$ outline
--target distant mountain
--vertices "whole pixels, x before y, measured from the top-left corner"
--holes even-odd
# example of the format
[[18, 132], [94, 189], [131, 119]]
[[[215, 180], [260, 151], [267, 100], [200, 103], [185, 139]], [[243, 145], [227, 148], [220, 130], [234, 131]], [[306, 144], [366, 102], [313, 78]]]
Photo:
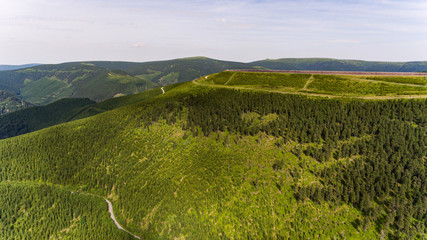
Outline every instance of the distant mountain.
[[21, 99], [17, 96], [11, 93], [0, 90], [0, 115], [2, 115], [11, 112], [28, 107], [33, 106], [33, 104], [27, 102]]
[[30, 68], [12, 71], [6, 71], [0, 72], [0, 89], [14, 93], [18, 95], [26, 101], [39, 105], [50, 103], [59, 99], [72, 97], [75, 98], [89, 98], [96, 101], [100, 101], [120, 95], [126, 95], [136, 93], [159, 86], [149, 81], [132, 76], [122, 71], [112, 71], [86, 63], [63, 63], [65, 64], [47, 65], [42, 65]]
[[416, 72], [427, 71], [427, 61], [401, 62], [386, 62], [372, 61], [350, 60], [346, 60], [323, 58], [284, 58], [282, 59], [270, 59], [252, 62], [249, 64], [252, 66], [258, 66], [269, 69], [276, 70], [313, 70], [336, 71], [374, 71], [397, 72]]
[[243, 63], [221, 61], [200, 57], [163, 61], [142, 63], [122, 62], [77, 62], [45, 65], [41, 65], [29, 68], [12, 71], [6, 71], [0, 72], [0, 89], [14, 94], [26, 101], [36, 105], [44, 105], [58, 100], [64, 98], [88, 98], [95, 101], [102, 101], [113, 97], [138, 93], [158, 87], [180, 82], [184, 82], [192, 80], [200, 76], [222, 71], [226, 69], [242, 69], [251, 67]]
[[193, 57], [191, 58], [186, 58], [163, 61], [137, 63], [131, 62], [90, 62], [91, 64], [111, 70], [116, 69], [122, 70], [133, 76], [151, 81], [163, 85], [174, 83], [190, 81], [196, 78], [206, 75], [219, 72], [228, 69], [240, 69], [253, 68], [245, 63], [218, 60], [202, 57]]
[[40, 64], [35, 63], [31, 64], [17, 65], [0, 65], [0, 71], [4, 71], [15, 70], [27, 68], [39, 65], [42, 65]]
[[[302, 59], [288, 58], [273, 60], [265, 60], [248, 63], [216, 60], [203, 57], [193, 57], [163, 61], [145, 62], [140, 63], [132, 62], [101, 61], [75, 62], [58, 64], [42, 65], [11, 71], [0, 71], [0, 90], [6, 91], [15, 95], [24, 101], [37, 105], [44, 105], [65, 98], [88, 98], [95, 101], [102, 101], [113, 97], [138, 93], [161, 86], [189, 81], [202, 76], [223, 71], [227, 69], [264, 69], [287, 70], [322, 70], [345, 71], [385, 71], [390, 72], [401, 71], [405, 72], [416, 71], [427, 71], [427, 62], [376, 62], [353, 60], [346, 60], [319, 58], [308, 58]], [[4, 103], [0, 103], [0, 108], [4, 108]]]

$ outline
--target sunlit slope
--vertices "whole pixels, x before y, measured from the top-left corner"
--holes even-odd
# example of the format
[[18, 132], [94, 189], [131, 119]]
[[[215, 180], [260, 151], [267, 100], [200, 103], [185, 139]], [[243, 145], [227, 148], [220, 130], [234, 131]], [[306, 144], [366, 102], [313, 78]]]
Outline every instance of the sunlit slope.
[[382, 101], [318, 99], [295, 95], [217, 88], [196, 85], [190, 81], [154, 98], [110, 111], [88, 118], [56, 126], [28, 134], [0, 141], [0, 181], [27, 181], [48, 182], [108, 197], [114, 204], [120, 222], [138, 235], [148, 239], [159, 238], [222, 239], [317, 238], [378, 239], [382, 236], [419, 237], [425, 232], [425, 187], [426, 126], [427, 106], [426, 100], [392, 100]]
[[272, 73], [225, 71], [220, 73], [206, 76], [197, 80], [196, 83], [219, 87], [223, 87], [245, 89], [256, 89], [260, 90], [278, 92], [299, 94], [311, 96], [332, 97], [347, 97], [381, 99], [394, 98], [427, 98], [427, 76], [382, 76], [368, 75], [364, 76], [356, 75], [339, 75], [287, 73]]

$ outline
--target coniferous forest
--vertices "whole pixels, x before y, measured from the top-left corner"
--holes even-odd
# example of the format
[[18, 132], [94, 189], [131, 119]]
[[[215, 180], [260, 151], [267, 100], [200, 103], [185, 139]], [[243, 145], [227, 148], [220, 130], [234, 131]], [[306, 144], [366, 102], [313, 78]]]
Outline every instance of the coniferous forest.
[[[111, 239], [130, 238], [127, 234], [116, 229], [108, 217], [106, 203], [101, 197], [110, 198], [115, 208], [116, 217], [123, 226], [142, 238], [238, 239], [424, 239], [427, 227], [427, 157], [427, 99], [368, 100], [335, 98], [331, 99], [245, 90], [212, 88], [191, 83], [170, 86], [164, 94], [90, 117], [0, 141], [0, 181], [1, 200], [9, 205], [1, 211], [0, 239], [30, 239], [35, 230], [40, 237]], [[55, 222], [61, 222], [58, 226], [48, 227]], [[70, 191], [82, 193], [73, 195]]]

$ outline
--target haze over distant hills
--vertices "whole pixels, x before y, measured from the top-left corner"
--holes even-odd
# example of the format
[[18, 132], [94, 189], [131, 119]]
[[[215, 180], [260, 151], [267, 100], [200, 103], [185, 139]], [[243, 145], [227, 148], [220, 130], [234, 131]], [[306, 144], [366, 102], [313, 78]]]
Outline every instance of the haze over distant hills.
[[261, 66], [269, 69], [280, 70], [312, 70], [335, 71], [373, 71], [396, 72], [414, 72], [427, 71], [427, 61], [399, 62], [364, 61], [358, 60], [344, 60], [325, 58], [284, 58], [280, 59], [268, 59], [249, 63], [253, 66]]
[[0, 65], [0, 71], [4, 71], [13, 70], [21, 69], [35, 66], [40, 65], [42, 64], [33, 63], [33, 64], [14, 65]]
[[[176, 83], [190, 81], [201, 76], [218, 72], [228, 69], [264, 69], [287, 70], [373, 71], [404, 72], [427, 71], [427, 62], [377, 62], [353, 60], [344, 60], [321, 58], [286, 58], [274, 60], [264, 60], [246, 63], [216, 60], [204, 57], [193, 57], [165, 61], [143, 62], [97, 61], [75, 62], [57, 64], [39, 65], [17, 70], [0, 71], [0, 89], [15, 99], [35, 105], [44, 105], [63, 98], [88, 98], [95, 101], [100, 101], [117, 96], [132, 94], [148, 90], [160, 86]], [[25, 104], [10, 104], [3, 100], [0, 106], [6, 113], [29, 106]]]

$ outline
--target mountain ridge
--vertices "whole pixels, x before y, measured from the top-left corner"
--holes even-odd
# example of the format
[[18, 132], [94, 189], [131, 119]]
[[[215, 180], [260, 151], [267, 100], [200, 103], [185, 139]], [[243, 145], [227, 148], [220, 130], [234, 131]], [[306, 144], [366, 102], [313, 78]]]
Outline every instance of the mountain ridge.
[[0, 71], [6, 71], [22, 69], [31, 67], [39, 65], [43, 65], [42, 64], [36, 63], [29, 63], [31, 64], [14, 65], [0, 65]]
[[[88, 98], [95, 101], [100, 101], [117, 96], [133, 94], [161, 86], [165, 86], [170, 84], [190, 81], [202, 76], [223, 71], [229, 69], [242, 69], [303, 70], [380, 71], [402, 71], [406, 72], [413, 71], [421, 72], [427, 70], [427, 62], [376, 62], [356, 60], [348, 60], [317, 58], [304, 58], [300, 59], [286, 58], [273, 60], [269, 59], [247, 63], [219, 60], [202, 57], [192, 57], [169, 60], [146, 62], [104, 61], [89, 61], [42, 65], [11, 71], [0, 71], [0, 90], [8, 92], [28, 103], [35, 105], [44, 105], [63, 98]], [[0, 107], [4, 108], [5, 103], [0, 103]]]
[[[190, 82], [180, 84], [171, 89], [165, 86], [165, 93], [87, 118], [58, 125], [38, 131], [0, 141], [0, 179], [6, 186], [16, 182], [50, 183], [105, 197], [113, 203], [117, 220], [133, 233], [146, 239], [161, 238], [171, 239], [180, 237], [201, 239], [246, 238], [266, 239], [273, 238], [317, 238], [378, 239], [383, 236], [387, 238], [421, 238], [425, 232], [424, 198], [426, 135], [426, 99], [380, 100], [311, 98], [307, 96], [197, 85]], [[16, 216], [23, 219], [30, 204], [16, 203], [7, 208], [16, 211], [15, 215], [4, 221], [10, 234], [18, 234], [14, 227]], [[48, 223], [37, 228], [53, 234], [49, 224], [54, 224], [56, 219], [73, 219], [69, 213], [59, 213], [47, 219]], [[107, 233], [100, 228], [93, 233], [95, 239], [104, 239]], [[86, 220], [77, 214], [73, 217], [79, 226], [85, 226]], [[66, 232], [70, 238], [77, 238], [78, 232]], [[109, 212], [104, 201], [104, 213]], [[57, 195], [69, 194], [62, 191]]]

